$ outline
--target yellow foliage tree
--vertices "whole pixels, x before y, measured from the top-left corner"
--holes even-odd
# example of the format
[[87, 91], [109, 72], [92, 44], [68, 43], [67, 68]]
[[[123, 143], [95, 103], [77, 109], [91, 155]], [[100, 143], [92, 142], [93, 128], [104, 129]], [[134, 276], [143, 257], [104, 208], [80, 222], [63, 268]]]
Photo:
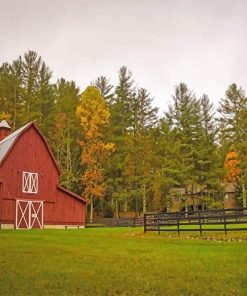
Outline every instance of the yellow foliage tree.
[[83, 131], [83, 140], [79, 142], [83, 149], [82, 156], [82, 163], [86, 168], [84, 173], [81, 178], [83, 185], [85, 198], [89, 199], [91, 203], [90, 208], [90, 222], [93, 223], [93, 201], [94, 197], [100, 198], [103, 197], [106, 190], [106, 186], [104, 182], [104, 177], [102, 168], [106, 160], [111, 154], [114, 151], [115, 147], [113, 143], [104, 143], [104, 130], [109, 124], [109, 119], [110, 115], [105, 102], [99, 91], [94, 87], [90, 86], [81, 94], [79, 106], [77, 106], [76, 115], [78, 118]]

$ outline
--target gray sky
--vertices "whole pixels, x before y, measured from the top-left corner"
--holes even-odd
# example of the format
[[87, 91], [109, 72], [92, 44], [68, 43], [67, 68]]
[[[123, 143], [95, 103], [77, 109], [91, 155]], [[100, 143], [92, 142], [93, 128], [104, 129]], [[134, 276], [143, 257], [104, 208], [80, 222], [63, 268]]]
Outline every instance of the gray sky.
[[116, 83], [119, 68], [125, 64], [132, 72], [138, 86], [147, 88], [155, 99], [154, 105], [160, 107], [160, 114], [166, 109], [174, 90], [174, 86], [181, 82], [185, 82], [189, 88], [194, 90], [197, 96], [207, 93], [212, 101], [216, 102], [222, 97], [229, 84], [234, 82], [241, 86], [247, 91], [247, 0], [115, 0], [0, 0], [0, 64], [6, 61], [10, 62], [30, 49], [38, 52], [53, 72], [54, 79], [63, 77], [69, 80], [75, 80], [82, 90], [93, 80], [99, 76], [104, 75], [110, 78], [112, 83]]

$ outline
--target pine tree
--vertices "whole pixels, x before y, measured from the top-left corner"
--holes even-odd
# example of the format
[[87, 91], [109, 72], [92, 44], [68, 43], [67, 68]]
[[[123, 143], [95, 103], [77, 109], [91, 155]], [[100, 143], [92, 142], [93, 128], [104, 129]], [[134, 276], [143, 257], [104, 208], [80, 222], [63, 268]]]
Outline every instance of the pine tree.
[[132, 78], [132, 73], [124, 66], [119, 69], [119, 81], [117, 86], [115, 90], [115, 93], [110, 110], [111, 114], [110, 121], [110, 134], [111, 141], [115, 143], [116, 149], [112, 157], [112, 166], [108, 167], [108, 182], [111, 189], [111, 194], [114, 199], [116, 212], [116, 216], [118, 217], [119, 207], [120, 202], [126, 204], [127, 200], [131, 197], [129, 193], [129, 185], [126, 179], [126, 174], [125, 176], [126, 168], [126, 154], [127, 144], [126, 139], [128, 132], [130, 128], [131, 114], [131, 102], [135, 95], [134, 81]]
[[[136, 96], [132, 100], [130, 104], [130, 127], [126, 134], [126, 138], [128, 142], [126, 153], [125, 161], [127, 169], [125, 174], [128, 180], [129, 186], [132, 192], [132, 196], [135, 201], [135, 209], [136, 213], [140, 212], [141, 207], [144, 213], [145, 212], [147, 203], [146, 199], [146, 195], [149, 184], [150, 174], [153, 150], [151, 146], [153, 139], [152, 129], [156, 127], [158, 121], [157, 116], [158, 108], [152, 107], [152, 102], [153, 100], [147, 90], [142, 88], [137, 91]], [[139, 203], [142, 196], [142, 207]]]
[[100, 92], [102, 96], [108, 105], [109, 107], [112, 103], [114, 94], [112, 91], [114, 86], [110, 84], [110, 80], [108, 79], [104, 76], [101, 76], [92, 82], [91, 81], [91, 85], [97, 88]]
[[210, 171], [213, 172], [213, 163], [215, 159], [214, 154], [214, 132], [211, 132], [211, 128], [213, 123], [212, 118], [212, 107], [207, 96], [203, 96], [201, 100], [197, 100], [193, 92], [189, 90], [185, 84], [181, 83], [176, 88], [173, 98], [173, 105], [169, 105], [169, 110], [166, 114], [166, 119], [170, 126], [174, 137], [173, 143], [178, 151], [177, 156], [180, 163], [180, 172], [181, 170], [179, 181], [180, 185], [186, 188], [188, 194], [194, 199], [194, 208], [197, 208], [200, 197], [203, 193], [209, 189], [209, 180], [208, 175]]
[[55, 103], [54, 110], [51, 117], [54, 120], [50, 124], [49, 139], [57, 159], [61, 168], [61, 177], [60, 181], [62, 185], [77, 192], [81, 191], [79, 183], [79, 180], [81, 172], [81, 168], [79, 159], [81, 154], [81, 149], [77, 142], [78, 138], [81, 133], [80, 131], [79, 120], [75, 116], [76, 109], [79, 101], [79, 90], [73, 81], [70, 82], [63, 79], [58, 80], [55, 86]]
[[220, 121], [220, 131], [221, 129], [220, 138], [222, 147], [226, 155], [228, 147], [229, 147], [233, 144], [238, 155], [240, 163], [239, 164], [241, 171], [240, 177], [236, 185], [241, 187], [242, 195], [243, 206], [246, 207], [246, 202], [247, 170], [247, 107], [247, 98], [244, 90], [240, 87], [238, 88], [236, 84], [231, 84], [227, 90], [225, 94], [225, 98], [221, 99], [220, 106], [218, 110], [220, 114], [219, 123]]
[[14, 128], [17, 128], [25, 124], [30, 121], [35, 121], [46, 135], [47, 133], [47, 125], [46, 120], [48, 120], [49, 116], [53, 109], [54, 103], [53, 87], [50, 81], [52, 73], [40, 56], [34, 51], [29, 51], [22, 57], [20, 56], [10, 64], [7, 63], [3, 64], [0, 70], [0, 98], [2, 102], [4, 99], [4, 107], [11, 116], [13, 121]]

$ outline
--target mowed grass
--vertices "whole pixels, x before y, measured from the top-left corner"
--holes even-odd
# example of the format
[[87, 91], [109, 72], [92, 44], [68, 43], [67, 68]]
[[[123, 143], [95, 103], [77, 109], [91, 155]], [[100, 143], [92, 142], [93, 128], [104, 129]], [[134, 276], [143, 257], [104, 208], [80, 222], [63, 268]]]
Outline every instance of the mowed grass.
[[[0, 295], [156, 295], [218, 295], [247, 295], [247, 233], [229, 233], [226, 238], [230, 241], [223, 241], [225, 235], [210, 233], [218, 239], [207, 241], [205, 236], [201, 238], [196, 234], [184, 233], [180, 236], [166, 233], [148, 233], [144, 234], [142, 228], [96, 228], [81, 230], [32, 230], [28, 231], [0, 230]], [[229, 240], [236, 237], [235, 241]]]

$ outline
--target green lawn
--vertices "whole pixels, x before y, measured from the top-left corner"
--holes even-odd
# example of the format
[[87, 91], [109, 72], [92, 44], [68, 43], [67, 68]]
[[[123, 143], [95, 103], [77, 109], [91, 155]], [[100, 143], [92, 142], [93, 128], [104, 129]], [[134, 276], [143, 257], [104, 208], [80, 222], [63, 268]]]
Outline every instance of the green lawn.
[[205, 236], [201, 239], [198, 234], [184, 233], [179, 237], [174, 233], [149, 233], [143, 234], [143, 228], [94, 228], [82, 230], [46, 230], [14, 231], [0, 230], [0, 295], [124, 295], [167, 295], [171, 296], [182, 295], [238, 295], [247, 296], [247, 233], [229, 233], [229, 235], [211, 233], [211, 240], [207, 240]]

